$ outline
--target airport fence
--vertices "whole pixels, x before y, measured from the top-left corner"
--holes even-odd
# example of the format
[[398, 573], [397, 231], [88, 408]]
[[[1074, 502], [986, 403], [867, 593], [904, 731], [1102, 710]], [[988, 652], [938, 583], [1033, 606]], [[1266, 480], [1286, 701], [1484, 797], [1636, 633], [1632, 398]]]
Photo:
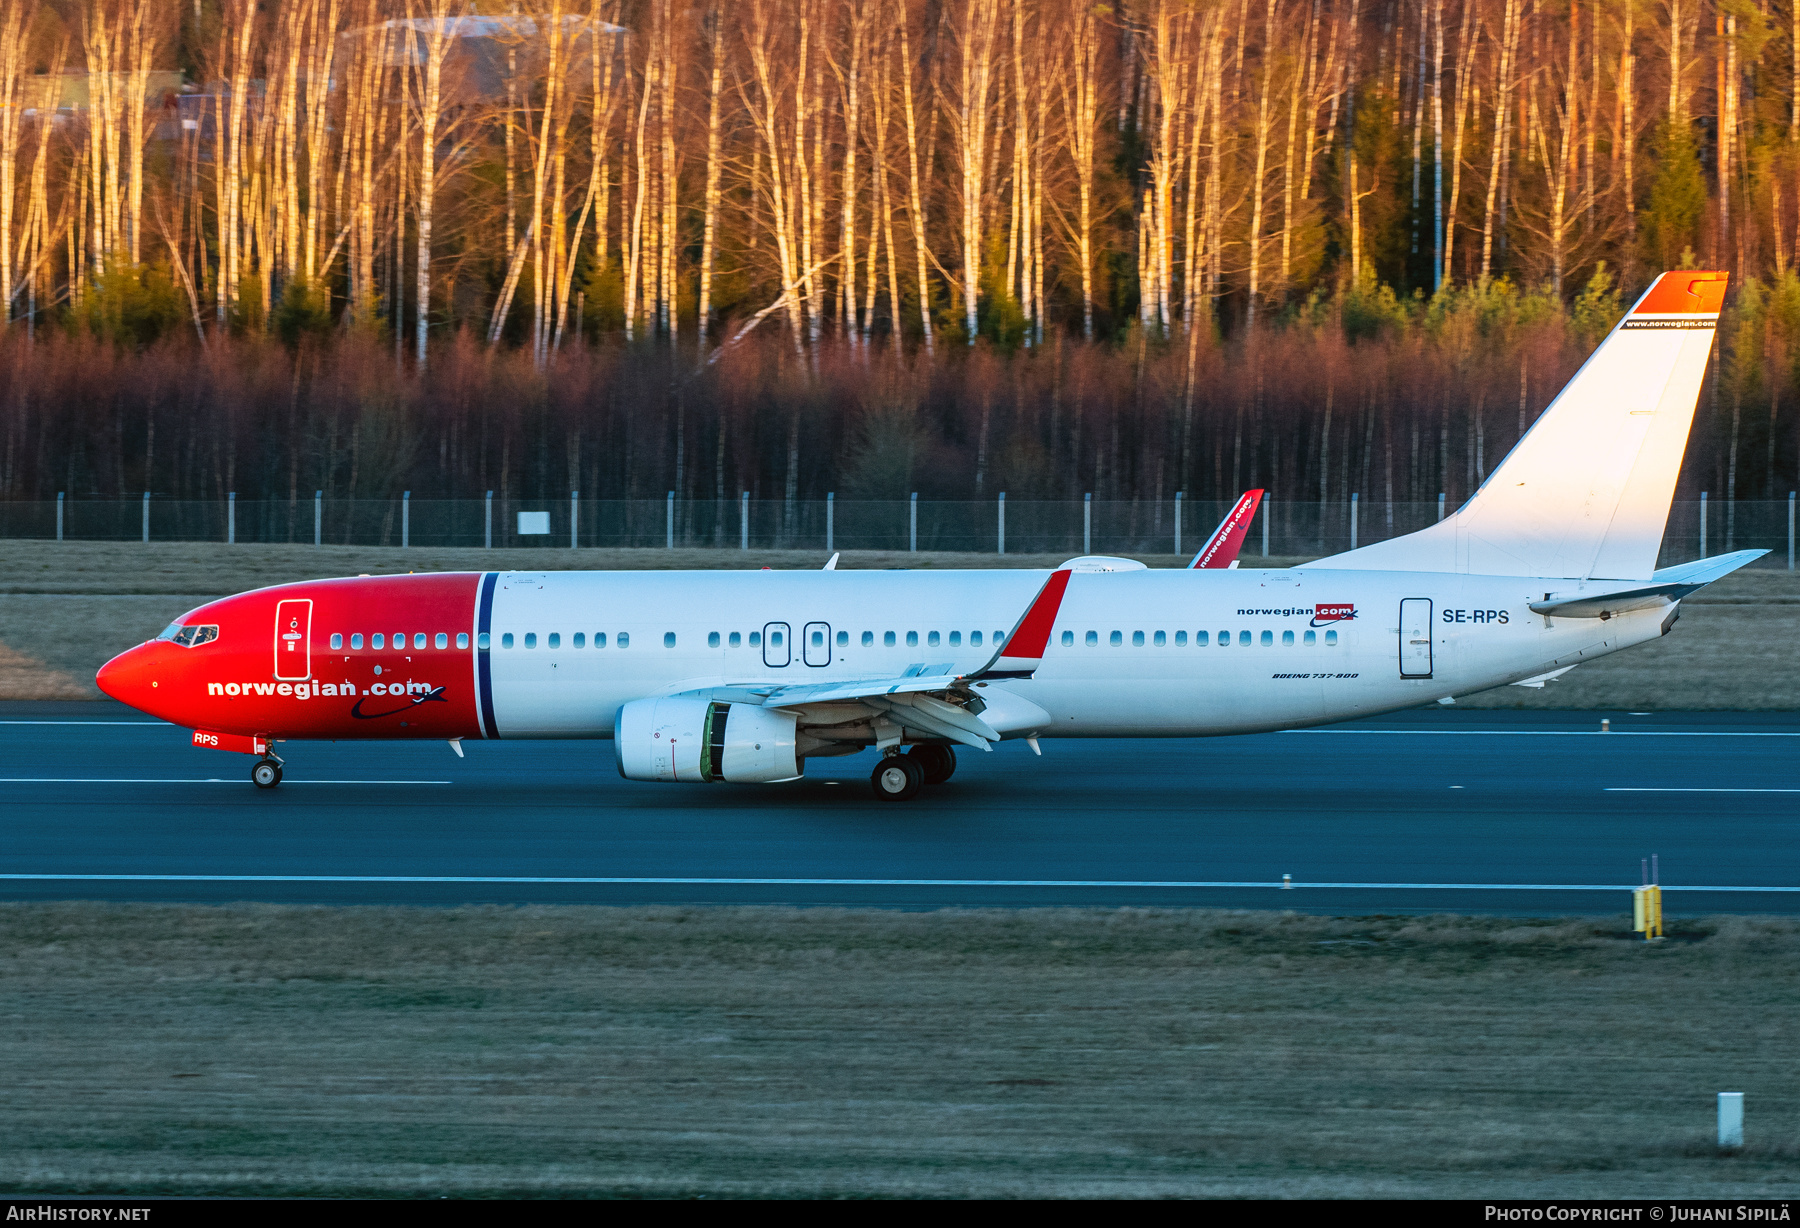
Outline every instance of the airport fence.
[[[1136, 500], [1073, 499], [859, 500], [676, 499], [585, 499], [577, 492], [552, 499], [489, 497], [470, 499], [332, 499], [317, 491], [311, 498], [197, 500], [58, 496], [56, 500], [0, 502], [0, 538], [71, 541], [215, 541], [248, 545], [278, 543], [405, 547], [802, 549], [1044, 554], [1181, 554], [1194, 552], [1232, 506], [1230, 501], [1175, 498]], [[1456, 509], [1444, 500], [1393, 501], [1353, 497], [1329, 502], [1265, 499], [1244, 543], [1242, 559], [1320, 557], [1422, 529]], [[1761, 547], [1770, 551], [1757, 565], [1794, 570], [1796, 499], [1719, 501], [1704, 493], [1699, 499], [1675, 501], [1660, 557], [1664, 566], [1730, 550]]]

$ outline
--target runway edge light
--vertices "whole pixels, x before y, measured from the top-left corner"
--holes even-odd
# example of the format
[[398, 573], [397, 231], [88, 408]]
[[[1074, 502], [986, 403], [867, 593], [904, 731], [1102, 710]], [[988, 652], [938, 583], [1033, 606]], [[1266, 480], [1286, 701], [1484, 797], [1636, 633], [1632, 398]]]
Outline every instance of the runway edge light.
[[1662, 896], [1659, 881], [1659, 868], [1654, 854], [1648, 861], [1641, 859], [1642, 886], [1633, 890], [1633, 927], [1636, 932], [1644, 933], [1646, 942], [1662, 940], [1663, 936]]

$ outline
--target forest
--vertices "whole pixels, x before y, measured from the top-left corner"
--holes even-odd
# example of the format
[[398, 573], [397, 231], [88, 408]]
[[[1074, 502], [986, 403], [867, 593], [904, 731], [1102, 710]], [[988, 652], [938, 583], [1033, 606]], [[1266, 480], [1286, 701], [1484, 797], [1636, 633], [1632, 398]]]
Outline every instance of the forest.
[[1466, 498], [1637, 295], [1662, 268], [1725, 268], [1734, 278], [1681, 489], [1732, 499], [1786, 498], [1800, 461], [1800, 156], [1800, 2], [1762, 0], [780, 0], [0, 0], [0, 500], [157, 495], [248, 498], [537, 495], [578, 488], [599, 498], [768, 499], [943, 497], [1217, 498], [1260, 485], [1289, 500]]

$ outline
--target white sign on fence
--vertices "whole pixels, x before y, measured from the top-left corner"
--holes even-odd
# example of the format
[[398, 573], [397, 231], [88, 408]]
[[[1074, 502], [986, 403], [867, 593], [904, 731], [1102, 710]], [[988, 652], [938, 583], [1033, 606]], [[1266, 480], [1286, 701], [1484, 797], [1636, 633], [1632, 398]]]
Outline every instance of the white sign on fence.
[[546, 511], [518, 512], [518, 535], [548, 535], [550, 531], [550, 514]]

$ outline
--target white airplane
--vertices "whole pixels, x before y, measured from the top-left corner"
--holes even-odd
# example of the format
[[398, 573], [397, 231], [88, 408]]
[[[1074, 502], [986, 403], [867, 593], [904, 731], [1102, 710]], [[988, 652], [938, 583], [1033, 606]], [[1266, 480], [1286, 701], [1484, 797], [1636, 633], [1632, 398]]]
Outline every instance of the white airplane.
[[1658, 554], [1726, 283], [1726, 273], [1673, 271], [1659, 277], [1471, 500], [1432, 528], [1290, 569], [1148, 569], [1130, 560], [1083, 556], [1051, 571], [490, 572], [341, 579], [277, 586], [207, 604], [101, 668], [98, 685], [124, 702], [193, 730], [193, 744], [256, 755], [252, 780], [272, 788], [282, 777], [271, 743], [291, 739], [447, 739], [461, 755], [461, 739], [612, 739], [619, 773], [631, 781], [766, 783], [801, 777], [808, 760], [876, 751], [875, 796], [900, 801], [951, 777], [958, 747], [988, 752], [996, 742], [1064, 737], [1196, 737], [1312, 726], [1416, 706], [1507, 684], [1540, 685], [1582, 663], [1669, 633], [1683, 597], [1764, 554], [1748, 550], [1657, 571]]

